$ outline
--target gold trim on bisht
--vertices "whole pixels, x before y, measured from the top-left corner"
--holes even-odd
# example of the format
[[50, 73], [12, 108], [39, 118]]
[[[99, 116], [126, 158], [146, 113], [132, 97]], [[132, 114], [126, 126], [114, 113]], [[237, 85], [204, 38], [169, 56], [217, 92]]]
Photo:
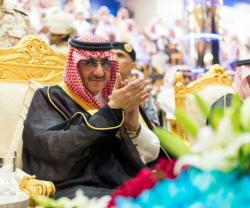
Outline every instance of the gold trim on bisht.
[[66, 84], [65, 82], [60, 82], [59, 85], [65, 92], [69, 97], [70, 97], [79, 105], [84, 109], [90, 113], [92, 116], [97, 110], [99, 109], [97, 109], [93, 106], [85, 101], [81, 99], [76, 95], [74, 93]]
[[[86, 102], [87, 101], [82, 100], [73, 93], [64, 82], [63, 82], [58, 85], [66, 92], [66, 94], [69, 96], [78, 104], [85, 110], [92, 115], [99, 110], [95, 108], [95, 107]], [[83, 118], [87, 126], [92, 129], [99, 130], [109, 130], [116, 129], [121, 127], [124, 121], [124, 111], [122, 111], [122, 120], [119, 124], [115, 126], [102, 128], [103, 127], [96, 127], [90, 124], [85, 116], [82, 112], [76, 112], [72, 117], [72, 118], [76, 116], [77, 115], [81, 115]], [[66, 120], [70, 119], [61, 111], [61, 110], [53, 101], [51, 98], [49, 90], [50, 90], [50, 87], [48, 87], [47, 93], [49, 100], [51, 103], [59, 113], [61, 113]]]

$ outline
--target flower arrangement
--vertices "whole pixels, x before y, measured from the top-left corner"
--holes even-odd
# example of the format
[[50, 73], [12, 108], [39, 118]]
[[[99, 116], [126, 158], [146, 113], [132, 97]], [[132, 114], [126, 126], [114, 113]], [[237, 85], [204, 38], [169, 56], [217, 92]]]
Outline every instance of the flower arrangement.
[[165, 178], [172, 179], [174, 179], [176, 176], [173, 171], [176, 160], [169, 160], [161, 159], [156, 166], [154, 170], [148, 169], [147, 168], [143, 169], [139, 172], [137, 176], [129, 180], [121, 186], [115, 190], [111, 197], [112, 197], [108, 205], [108, 208], [116, 207], [115, 206], [115, 201], [119, 196], [135, 198], [139, 196], [143, 191], [148, 190], [154, 187], [157, 182], [158, 182]]
[[[246, 99], [243, 103], [238, 96], [234, 96], [231, 107], [225, 109], [222, 107], [215, 108], [209, 118], [210, 125], [199, 129], [197, 124], [184, 112], [177, 110], [176, 117], [182, 126], [194, 140], [189, 149], [184, 143], [180, 141], [178, 136], [159, 128], [156, 132], [161, 141], [162, 146], [169, 152], [178, 157], [178, 159], [174, 167], [174, 172], [177, 176], [176, 180], [170, 180], [166, 178], [158, 181], [151, 189], [144, 190], [138, 197], [132, 197], [116, 196], [115, 207], [122, 208], [128, 207], [133, 208], [164, 207], [249, 207], [250, 201], [250, 194], [245, 190], [250, 184], [250, 177], [249, 173], [250, 169], [250, 98]], [[203, 101], [198, 97], [196, 98], [202, 112], [207, 116], [209, 115], [209, 109]], [[175, 141], [180, 149], [175, 150]], [[167, 145], [166, 140], [171, 143]], [[183, 170], [187, 165], [189, 168]]]

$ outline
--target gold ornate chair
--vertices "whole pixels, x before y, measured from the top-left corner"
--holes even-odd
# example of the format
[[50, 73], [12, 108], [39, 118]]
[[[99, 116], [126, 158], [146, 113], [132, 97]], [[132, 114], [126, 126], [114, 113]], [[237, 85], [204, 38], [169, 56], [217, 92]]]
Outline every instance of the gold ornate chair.
[[[225, 73], [224, 68], [217, 64], [210, 68], [208, 72], [204, 74], [204, 76], [191, 83], [187, 86], [184, 86], [183, 81], [182, 73], [178, 71], [176, 75], [175, 94], [175, 103], [176, 108], [182, 109], [190, 115], [197, 123], [199, 127], [205, 126], [207, 118], [203, 115], [198, 106], [195, 98], [195, 94], [202, 98], [209, 107], [219, 98], [224, 95], [228, 93], [234, 93], [232, 86], [232, 80], [230, 76]], [[177, 131], [180, 136], [185, 139], [188, 139], [188, 136], [178, 123], [176, 124], [177, 128]]]
[[[45, 85], [52, 85], [62, 81], [62, 75], [66, 59], [65, 55], [54, 52], [43, 40], [36, 36], [26, 36], [14, 47], [0, 50], [0, 129], [0, 149], [8, 150], [10, 152], [17, 151], [17, 167], [21, 169], [22, 167], [21, 153], [22, 147], [22, 139], [23, 121], [25, 118], [33, 95], [36, 89]], [[40, 194], [49, 196], [55, 193], [55, 188], [52, 182], [36, 180], [34, 176], [30, 176], [26, 175], [20, 180], [20, 188], [25, 191], [32, 194]]]

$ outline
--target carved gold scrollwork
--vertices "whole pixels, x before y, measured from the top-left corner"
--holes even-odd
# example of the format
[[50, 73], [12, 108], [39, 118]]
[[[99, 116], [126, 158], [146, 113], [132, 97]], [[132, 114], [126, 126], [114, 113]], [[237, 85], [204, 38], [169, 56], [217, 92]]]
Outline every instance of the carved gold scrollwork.
[[58, 53], [54, 51], [40, 38], [36, 36], [31, 35], [25, 37], [14, 47], [0, 50], [0, 79], [17, 80], [25, 80], [32, 79], [39, 82], [55, 84], [61, 81], [65, 63], [66, 59], [65, 55]]
[[51, 50], [44, 41], [37, 37], [35, 38], [31, 37], [27, 37], [27, 38], [20, 42], [20, 44], [18, 44], [16, 49], [17, 53], [20, 53], [26, 55], [16, 60], [16, 61], [20, 63], [25, 63], [42, 65], [44, 64], [53, 65], [57, 65], [57, 63], [47, 60], [47, 58], [45, 57], [52, 56], [56, 53]]
[[4, 77], [3, 73], [4, 72], [0, 71], [0, 79], [3, 79]]
[[35, 179], [35, 176], [24, 176], [24, 177], [19, 185], [21, 190], [26, 192], [29, 194], [35, 194], [49, 196], [55, 195], [54, 194], [56, 190], [55, 187], [53, 183], [48, 181], [40, 180]]
[[22, 39], [18, 45], [16, 47], [16, 52], [21, 54], [24, 55], [15, 60], [19, 63], [23, 63], [27, 64], [27, 63], [31, 64], [40, 65], [50, 65], [52, 66], [61, 65], [62, 61], [57, 61], [58, 58], [62, 58], [65, 62], [65, 56], [61, 54], [54, 52], [43, 40], [38, 37], [34, 36], [27, 36], [26, 38]]

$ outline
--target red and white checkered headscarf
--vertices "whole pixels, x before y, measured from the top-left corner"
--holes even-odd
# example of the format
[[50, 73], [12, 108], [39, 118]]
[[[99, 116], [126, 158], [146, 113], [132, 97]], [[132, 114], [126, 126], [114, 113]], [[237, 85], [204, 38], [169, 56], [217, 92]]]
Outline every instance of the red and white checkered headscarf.
[[250, 76], [250, 65], [242, 65], [244, 66], [239, 66], [237, 67], [234, 79], [233, 86], [234, 90], [239, 93], [242, 98], [244, 99], [250, 96], [250, 87], [247, 81], [247, 77]]
[[[109, 78], [102, 92], [102, 94], [107, 103], [108, 100], [108, 96], [111, 95], [115, 82], [116, 78], [116, 74], [119, 70], [117, 62], [113, 59], [112, 55], [111, 50], [103, 51], [104, 50], [96, 51], [92, 51], [74, 48], [75, 47], [70, 46], [67, 60], [66, 67], [64, 73], [64, 81], [71, 91], [77, 96], [81, 99], [90, 104], [96, 108], [100, 108], [101, 105], [96, 99], [85, 87], [82, 82], [77, 66], [78, 62], [83, 59], [96, 58], [109, 58], [109, 60], [112, 60], [112, 64], [111, 73]], [[77, 37], [77, 39], [82, 41], [89, 42], [108, 42], [100, 36], [88, 35]]]

